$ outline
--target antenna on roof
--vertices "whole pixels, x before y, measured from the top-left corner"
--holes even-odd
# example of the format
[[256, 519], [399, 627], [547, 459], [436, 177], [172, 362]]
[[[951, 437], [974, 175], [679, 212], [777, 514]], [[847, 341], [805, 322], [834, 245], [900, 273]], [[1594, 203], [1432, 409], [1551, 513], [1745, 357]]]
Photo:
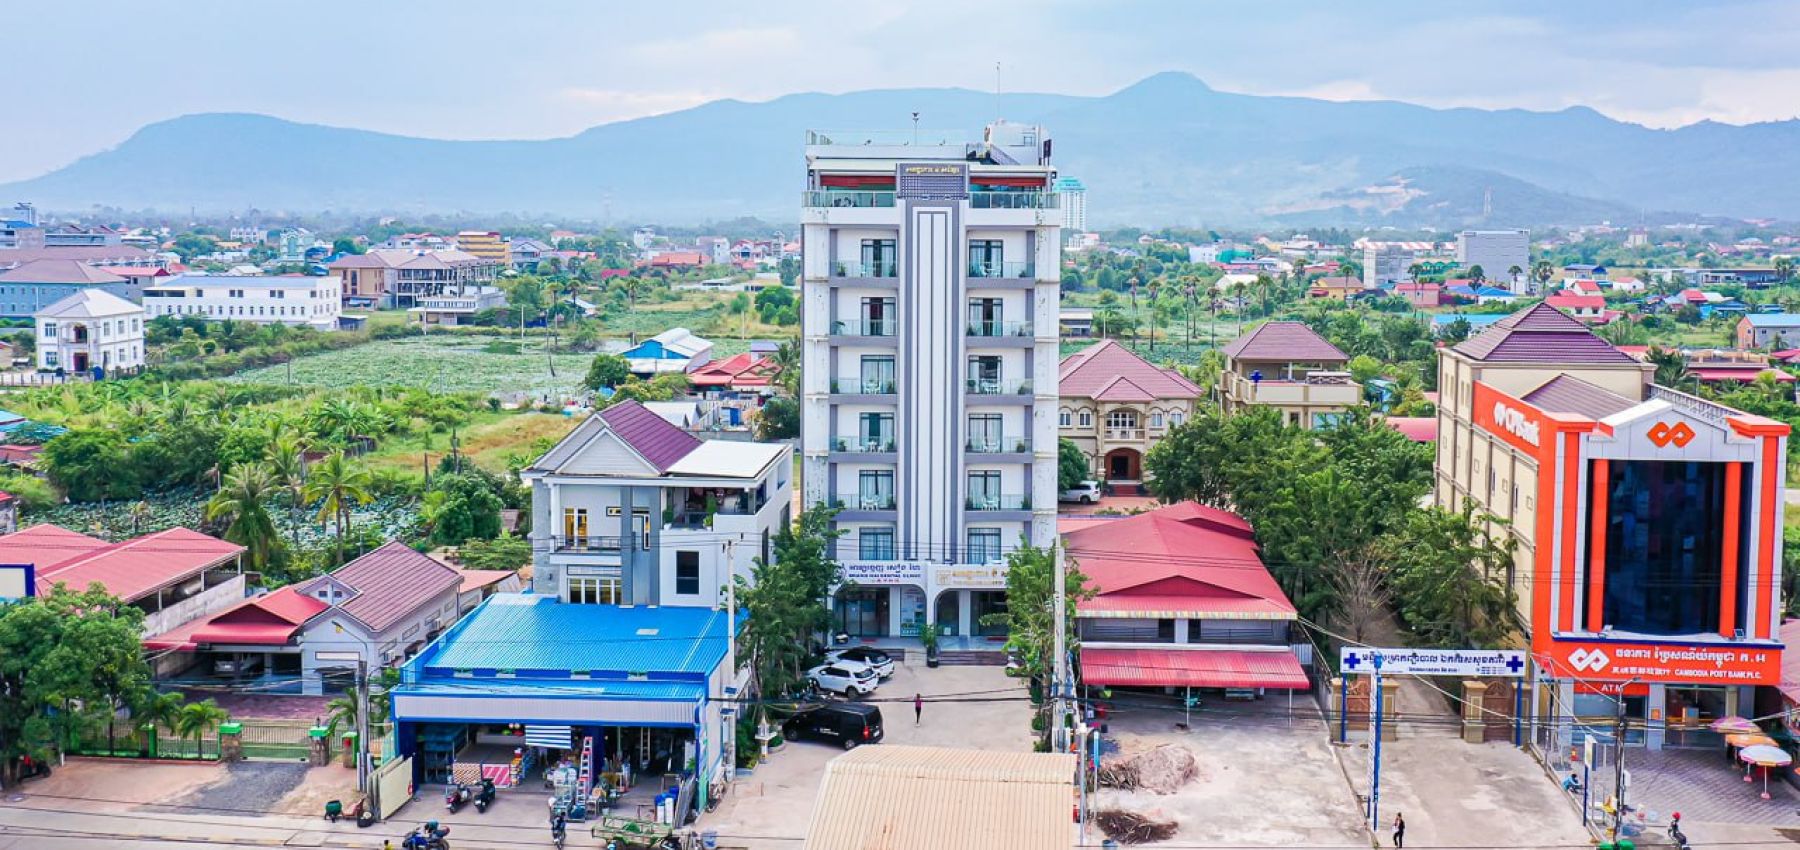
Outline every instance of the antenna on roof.
[[918, 144], [918, 136], [920, 112], [914, 110], [911, 114], [913, 132], [912, 139], [912, 144], [916, 147]]
[[995, 61], [995, 95], [994, 114], [996, 122], [1002, 119], [1000, 102], [1001, 98], [1001, 62]]

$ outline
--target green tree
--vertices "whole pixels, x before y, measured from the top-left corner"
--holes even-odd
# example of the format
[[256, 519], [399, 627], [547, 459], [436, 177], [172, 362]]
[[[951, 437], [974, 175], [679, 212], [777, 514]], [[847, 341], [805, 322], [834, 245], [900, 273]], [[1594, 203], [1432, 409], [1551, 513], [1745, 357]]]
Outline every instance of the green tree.
[[755, 295], [755, 306], [759, 316], [765, 323], [782, 325], [791, 324], [797, 319], [796, 298], [793, 291], [785, 287], [767, 287]]
[[757, 439], [764, 441], [772, 441], [798, 438], [800, 434], [800, 409], [796, 400], [784, 397], [775, 397], [767, 400], [754, 416], [754, 427]]
[[1059, 440], [1058, 475], [1058, 489], [1069, 490], [1080, 486], [1083, 481], [1088, 479], [1090, 468], [1089, 460], [1077, 443], [1065, 438]]
[[466, 569], [483, 570], [517, 570], [531, 563], [532, 554], [529, 539], [506, 534], [490, 540], [475, 539], [467, 541], [460, 546], [457, 553], [457, 559]]
[[282, 562], [283, 547], [278, 532], [266, 508], [266, 502], [277, 490], [279, 485], [267, 465], [260, 463], [247, 463], [240, 465], [225, 477], [222, 486], [205, 504], [204, 515], [208, 521], [225, 521], [227, 525], [223, 538], [245, 547], [250, 568], [260, 572]]
[[201, 742], [204, 736], [215, 729], [229, 718], [228, 712], [219, 706], [214, 699], [209, 698], [199, 702], [190, 702], [183, 705], [176, 719], [175, 730], [182, 739], [193, 738], [196, 756], [202, 752]]
[[69, 731], [75, 706], [112, 706], [142, 704], [149, 676], [141, 646], [144, 612], [109, 595], [96, 584], [84, 591], [72, 591], [58, 584], [47, 594], [0, 606], [0, 781], [10, 785], [18, 780], [20, 759], [49, 760], [58, 735]]
[[617, 354], [603, 353], [595, 356], [583, 384], [588, 389], [596, 391], [602, 388], [616, 388], [632, 378], [627, 359]]
[[318, 503], [317, 519], [321, 522], [332, 520], [336, 527], [335, 564], [342, 564], [345, 538], [349, 525], [353, 506], [374, 500], [369, 490], [370, 478], [366, 470], [348, 461], [342, 451], [337, 451], [323, 459], [309, 475], [303, 491], [307, 503]]
[[802, 375], [802, 352], [798, 341], [789, 339], [780, 343], [770, 359], [776, 370], [774, 381], [782, 389], [791, 396], [797, 395]]
[[124, 434], [111, 428], [77, 428], [64, 433], [45, 444], [41, 459], [45, 474], [71, 501], [82, 502], [132, 498], [142, 493], [136, 469], [129, 459], [131, 454]]
[[1459, 512], [1432, 507], [1411, 513], [1406, 524], [1381, 543], [1391, 564], [1391, 582], [1404, 621], [1423, 645], [1454, 648], [1493, 646], [1518, 630], [1514, 593], [1504, 580], [1512, 560], [1512, 541], [1501, 518], [1476, 511], [1472, 503]]
[[[981, 623], [990, 626], [1006, 625], [1008, 635], [1007, 648], [1018, 655], [1022, 675], [1036, 681], [1045, 681], [1053, 671], [1055, 638], [1055, 576], [1058, 553], [1055, 547], [1045, 549], [1022, 544], [1007, 555], [1006, 611], [985, 615]], [[1065, 639], [1070, 653], [1078, 649], [1075, 627], [1077, 602], [1092, 598], [1094, 593], [1074, 559], [1070, 557], [1065, 564]]]
[[358, 255], [366, 253], [361, 244], [354, 238], [346, 236], [334, 238], [333, 242], [332, 253], [338, 255]]
[[1478, 264], [1468, 267], [1467, 274], [1469, 279], [1478, 285], [1482, 283], [1486, 282], [1486, 271]]
[[499, 535], [501, 524], [500, 512], [504, 506], [499, 496], [479, 477], [463, 474], [444, 474], [434, 477], [432, 491], [425, 495], [423, 515], [431, 530], [431, 539], [438, 544], [456, 546], [470, 539], [491, 539]]
[[840, 582], [842, 570], [835, 558], [836, 540], [844, 533], [833, 526], [836, 511], [820, 504], [802, 513], [797, 523], [779, 530], [773, 541], [773, 560], [756, 559], [752, 570], [754, 583], [746, 582], [741, 575], [734, 578], [738, 603], [748, 617], [739, 645], [739, 664], [753, 664], [764, 695], [790, 694], [801, 682], [810, 639], [830, 625], [827, 595]]
[[1773, 261], [1773, 269], [1780, 282], [1785, 283], [1793, 280], [1795, 265], [1793, 259], [1786, 257], [1779, 257]]

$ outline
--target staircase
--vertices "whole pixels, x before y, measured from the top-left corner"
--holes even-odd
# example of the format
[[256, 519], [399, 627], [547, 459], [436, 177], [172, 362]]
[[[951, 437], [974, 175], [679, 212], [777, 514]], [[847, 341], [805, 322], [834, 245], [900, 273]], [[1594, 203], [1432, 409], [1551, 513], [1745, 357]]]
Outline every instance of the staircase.
[[1006, 662], [1005, 650], [939, 649], [939, 665], [952, 666], [1004, 666]]

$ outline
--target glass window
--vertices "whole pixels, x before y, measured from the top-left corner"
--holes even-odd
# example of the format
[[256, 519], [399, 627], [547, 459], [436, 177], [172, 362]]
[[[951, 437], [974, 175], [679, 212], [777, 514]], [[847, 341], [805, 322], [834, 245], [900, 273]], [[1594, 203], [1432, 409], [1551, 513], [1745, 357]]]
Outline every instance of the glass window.
[[977, 452], [998, 452], [1007, 450], [1003, 446], [1002, 423], [1003, 417], [998, 414], [975, 414], [968, 417], [968, 449]]
[[975, 277], [1000, 277], [1004, 262], [1003, 240], [970, 240], [970, 276]]
[[895, 360], [894, 356], [874, 355], [864, 355], [860, 362], [860, 373], [861, 393], [893, 393], [895, 389]]
[[605, 604], [614, 605], [622, 602], [621, 579], [614, 577], [571, 577], [568, 581], [569, 595], [568, 602], [580, 604]]
[[967, 478], [968, 499], [970, 508], [983, 509], [998, 509], [1000, 501], [1001, 476], [998, 470], [969, 471]]
[[1169, 414], [1170, 427], [1178, 427], [1182, 425], [1184, 418], [1183, 413], [1176, 412]]
[[1001, 531], [997, 528], [970, 528], [967, 533], [968, 562], [975, 564], [995, 563], [1001, 560]]
[[890, 528], [863, 528], [858, 531], [858, 557], [865, 560], [891, 560], [895, 559], [894, 548], [894, 531]]
[[887, 413], [864, 413], [859, 415], [859, 439], [863, 449], [869, 451], [893, 451], [894, 431], [894, 415]]
[[584, 508], [563, 508], [563, 525], [564, 545], [571, 546], [585, 545], [588, 534], [588, 511]]
[[896, 239], [863, 239], [860, 246], [863, 276], [876, 277], [895, 277], [897, 272], [895, 263], [897, 256]]
[[1071, 425], [1072, 419], [1070, 412], [1066, 411], [1059, 411], [1059, 427], [1068, 427]]
[[1114, 410], [1107, 413], [1107, 427], [1117, 429], [1135, 429], [1138, 424], [1138, 417], [1136, 411], [1128, 410]]
[[43, 326], [43, 336], [48, 337], [55, 337], [57, 333], [57, 325], [53, 322], [46, 322]]
[[676, 551], [676, 576], [675, 593], [682, 595], [697, 595], [700, 591], [700, 576], [699, 551]]
[[894, 473], [890, 470], [864, 470], [859, 473], [859, 482], [857, 508], [864, 510], [886, 510], [894, 508]]
[[1091, 412], [1083, 410], [1079, 415], [1080, 427], [1090, 427], [1092, 424], [1092, 416]]
[[1153, 428], [1162, 428], [1164, 424], [1164, 417], [1162, 413], [1151, 413], [1149, 425]]

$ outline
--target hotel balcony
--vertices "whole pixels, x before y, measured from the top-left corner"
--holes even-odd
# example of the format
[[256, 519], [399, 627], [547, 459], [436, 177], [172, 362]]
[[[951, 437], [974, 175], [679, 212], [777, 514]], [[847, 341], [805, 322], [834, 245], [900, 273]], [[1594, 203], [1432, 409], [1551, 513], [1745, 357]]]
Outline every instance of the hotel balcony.
[[968, 512], [979, 515], [970, 519], [982, 521], [1012, 521], [1027, 522], [1032, 519], [1032, 504], [1029, 496], [1021, 495], [988, 495], [972, 494], [965, 499], [965, 507]]
[[1004, 404], [1031, 404], [1033, 400], [1033, 383], [1030, 379], [1011, 381], [979, 379], [970, 379], [965, 381], [965, 404], [991, 405]]
[[835, 321], [830, 324], [830, 336], [841, 344], [857, 344], [891, 346], [897, 345], [897, 321], [892, 319], [862, 320]]
[[892, 379], [873, 379], [840, 378], [832, 380], [831, 391], [835, 403], [895, 404], [896, 384]]
[[1224, 390], [1229, 401], [1242, 405], [1263, 405], [1305, 407], [1352, 407], [1362, 402], [1362, 387], [1345, 373], [1315, 373], [1304, 378], [1290, 380], [1267, 378], [1257, 381], [1228, 371], [1225, 376]]
[[1033, 461], [1030, 438], [1018, 436], [1000, 437], [976, 436], [965, 441], [965, 461], [973, 463], [1023, 463]]
[[829, 442], [829, 461], [845, 463], [897, 463], [896, 445], [894, 437], [886, 437], [833, 437]]
[[625, 548], [626, 538], [620, 536], [578, 535], [572, 536], [554, 535], [549, 538], [551, 552], [557, 554], [617, 555]]
[[872, 282], [878, 280], [891, 285], [898, 276], [898, 267], [895, 261], [890, 260], [881, 262], [869, 263], [840, 261], [832, 264], [831, 275], [834, 279], [841, 278], [867, 280]]
[[1035, 279], [1035, 264], [1025, 261], [1013, 261], [1011, 262], [970, 262], [968, 274], [971, 279]]
[[1028, 347], [1035, 343], [1034, 325], [1030, 322], [1015, 321], [1011, 322], [999, 321], [977, 321], [966, 324], [966, 333], [971, 347]]
[[838, 510], [836, 521], [892, 521], [896, 518], [897, 502], [893, 493], [879, 493], [877, 494], [859, 494], [846, 497], [835, 497], [830, 500], [829, 504]]

